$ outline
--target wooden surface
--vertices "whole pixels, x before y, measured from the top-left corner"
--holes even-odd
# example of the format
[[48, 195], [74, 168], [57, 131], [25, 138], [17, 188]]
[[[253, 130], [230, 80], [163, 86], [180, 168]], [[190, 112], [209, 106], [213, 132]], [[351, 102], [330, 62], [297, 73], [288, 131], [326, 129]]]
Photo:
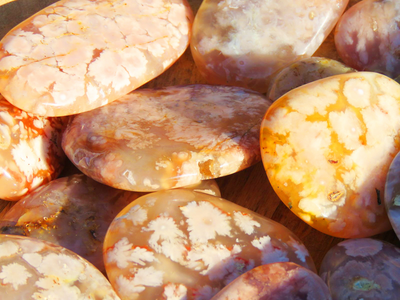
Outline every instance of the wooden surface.
[[[217, 179], [219, 185], [222, 193], [222, 197], [236, 203], [284, 225], [296, 234], [303, 242], [309, 251], [318, 269], [325, 254], [331, 247], [342, 240], [329, 236], [315, 230], [297, 217], [280, 201], [270, 185], [261, 162], [252, 167], [232, 175]], [[11, 29], [26, 18], [55, 1], [51, 0], [0, 0], [0, 39]], [[160, 76], [143, 86], [148, 88], [199, 83], [206, 83], [197, 70], [190, 53], [188, 49], [181, 58], [173, 66]], [[335, 59], [340, 59], [334, 49], [333, 36], [332, 34], [316, 53], [315, 56], [323, 56]], [[392, 230], [374, 237], [388, 241], [400, 247], [400, 242]], [[202, 1], [200, 0], [191, 0], [190, 3], [195, 13]], [[0, 206], [0, 211], [8, 203], [4, 201]], [[352, 0], [352, 5], [360, 0]], [[74, 169], [69, 164], [67, 170]]]

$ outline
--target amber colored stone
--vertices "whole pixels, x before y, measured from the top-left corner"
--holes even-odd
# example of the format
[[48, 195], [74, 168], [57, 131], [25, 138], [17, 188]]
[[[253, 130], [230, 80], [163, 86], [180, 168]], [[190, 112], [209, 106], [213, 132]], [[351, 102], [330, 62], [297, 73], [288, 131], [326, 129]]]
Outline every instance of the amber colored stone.
[[392, 226], [398, 238], [400, 238], [400, 156], [398, 153], [393, 160], [390, 166], [387, 176], [385, 188], [384, 200], [387, 213]]
[[334, 76], [316, 81], [291, 91], [273, 103], [265, 116], [261, 127], [261, 143], [263, 163], [271, 185], [280, 198], [296, 215], [316, 229], [333, 236], [345, 238], [371, 236], [390, 229], [390, 224], [383, 203], [386, 177], [390, 164], [400, 148], [399, 132], [400, 128], [400, 85], [392, 79], [376, 73], [358, 72]]
[[6, 200], [12, 201], [17, 200], [42, 185], [57, 177], [62, 170], [64, 164], [65, 156], [61, 147], [61, 132], [65, 126], [66, 122], [65, 118], [46, 118], [32, 115], [13, 106], [0, 95], [0, 198]]
[[114, 288], [122, 299], [147, 299], [158, 300], [167, 299], [208, 300], [224, 286], [245, 272], [262, 264], [290, 261], [315, 271], [314, 264], [302, 242], [289, 230], [282, 225], [224, 199], [183, 189], [175, 189], [153, 193], [140, 197], [121, 211], [110, 225], [104, 244], [104, 260], [108, 277]]
[[357, 71], [335, 60], [321, 57], [312, 57], [310, 58], [301, 60], [290, 65], [282, 70], [276, 75], [272, 79], [267, 93], [268, 97], [271, 101], [275, 101], [283, 95], [293, 89], [314, 81], [331, 76], [346, 73], [356, 72]]
[[242, 0], [204, 0], [201, 5], [196, 15], [193, 25], [193, 34], [190, 45], [192, 54], [199, 71], [210, 83], [240, 86], [253, 89], [260, 92], [266, 92], [271, 75], [292, 63], [300, 59], [311, 57], [331, 31], [347, 5], [348, 0], [336, 0], [332, 1], [318, 0], [288, 0], [272, 1], [254, 0], [250, 1]]
[[0, 294], [2, 300], [33, 299], [31, 300], [58, 299], [79, 300], [83, 299], [104, 300], [118, 300], [120, 299], [113, 290], [109, 283], [102, 273], [98, 271], [95, 267], [71, 251], [66, 249], [41, 240], [31, 238], [8, 235], [0, 235]]
[[243, 274], [229, 284], [210, 300], [243, 300], [247, 299], [256, 300], [283, 300], [296, 299], [319, 300], [332, 300], [328, 287], [318, 275], [307, 269], [291, 262], [278, 262], [257, 267]]
[[152, 191], [186, 186], [198, 183], [202, 180], [228, 175], [250, 166], [260, 160], [259, 139], [259, 130], [262, 118], [271, 103], [259, 93], [235, 87], [192, 85], [151, 90], [144, 89], [135, 91], [104, 107], [78, 115], [69, 124], [63, 136], [62, 146], [69, 159], [86, 175], [98, 181], [116, 188], [137, 191]]
[[321, 278], [326, 282], [330, 289], [333, 300], [353, 299], [376, 300], [380, 299], [391, 300], [399, 299], [400, 287], [400, 249], [389, 243], [373, 239], [366, 238], [364, 239], [352, 239], [344, 241], [331, 248], [323, 259], [320, 271]]
[[187, 0], [155, 0], [150, 2], [142, 0], [62, 0], [42, 10], [10, 31], [0, 42], [0, 91], [6, 99], [19, 108], [42, 116], [62, 116], [84, 112], [104, 105], [124, 95], [159, 75], [176, 61], [183, 53], [188, 46], [191, 32], [192, 12]]
[[342, 60], [348, 65], [358, 70], [371, 71], [382, 73], [393, 78], [400, 75], [400, 59], [399, 55], [400, 49], [400, 2], [397, 0], [365, 0], [359, 2], [346, 11], [338, 23], [335, 32], [335, 42], [336, 48]]

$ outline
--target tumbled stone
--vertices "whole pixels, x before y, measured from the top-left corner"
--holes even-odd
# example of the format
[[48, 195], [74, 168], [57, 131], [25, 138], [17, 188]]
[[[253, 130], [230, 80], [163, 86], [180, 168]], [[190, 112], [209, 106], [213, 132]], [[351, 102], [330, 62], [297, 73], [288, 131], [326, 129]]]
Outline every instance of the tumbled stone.
[[331, 76], [346, 73], [356, 72], [357, 71], [335, 60], [321, 57], [312, 57], [310, 58], [301, 60], [290, 65], [282, 70], [276, 75], [272, 79], [267, 93], [268, 97], [271, 101], [275, 101], [283, 95], [293, 89], [314, 81]]
[[379, 299], [392, 300], [399, 299], [400, 287], [400, 249], [388, 243], [373, 239], [366, 239], [353, 239], [344, 241], [330, 249], [324, 258], [320, 270], [320, 275], [329, 287], [333, 300], [354, 299], [375, 300]]
[[291, 261], [314, 271], [315, 267], [305, 247], [297, 237], [282, 225], [224, 199], [183, 189], [177, 189], [152, 193], [139, 198], [122, 210], [110, 225], [104, 244], [104, 260], [108, 277], [114, 288], [122, 299], [151, 299], [156, 300], [167, 299], [208, 300], [228, 283], [245, 272], [262, 264]]
[[196, 64], [200, 72], [210, 83], [242, 86], [262, 92], [267, 92], [269, 77], [282, 68], [300, 59], [312, 56], [330, 32], [347, 5], [348, 0], [321, 1], [295, 0], [268, 1], [258, 0], [205, 0], [199, 9], [193, 24], [193, 34], [191, 42], [191, 51]]
[[7, 235], [0, 235], [0, 294], [2, 300], [31, 299], [37, 300], [50, 299], [63, 299], [74, 300], [83, 299], [106, 300], [120, 299], [116, 294], [103, 274], [86, 261], [74, 253], [64, 248], [36, 239]]
[[82, 172], [98, 181], [116, 188], [137, 191], [152, 191], [180, 187], [198, 183], [202, 180], [228, 175], [250, 166], [260, 160], [259, 139], [259, 128], [262, 118], [270, 104], [261, 94], [240, 88], [202, 85], [193, 85], [151, 90], [141, 90], [135, 91], [108, 105], [93, 111], [78, 115], [69, 124], [63, 136], [62, 146], [68, 157]]
[[61, 147], [61, 131], [65, 126], [66, 120], [59, 118], [46, 118], [32, 115], [13, 106], [0, 95], [0, 198], [6, 200], [17, 200], [42, 185], [57, 177], [62, 170], [65, 157]]
[[44, 9], [19, 25], [7, 34], [0, 43], [0, 91], [6, 99], [19, 108], [39, 115], [58, 116], [76, 114], [102, 106], [124, 95], [160, 74], [175, 62], [187, 48], [191, 31], [192, 11], [186, 0], [157, 0], [149, 2], [142, 0], [62, 0]]
[[296, 215], [316, 229], [333, 236], [345, 238], [371, 236], [387, 230], [391, 227], [383, 205], [385, 180], [390, 164], [400, 148], [399, 138], [400, 122], [400, 84], [387, 77], [376, 73], [359, 72], [328, 77], [306, 85], [291, 91], [273, 103], [264, 118], [261, 130], [261, 143], [263, 163], [272, 186], [279, 197]]
[[400, 47], [400, 25], [399, 21], [400, 17], [400, 2], [396, 0], [363, 0], [351, 7], [343, 16], [338, 23], [335, 33], [335, 42], [336, 48], [342, 60], [348, 65], [358, 70], [371, 71], [382, 73], [393, 78], [400, 75], [400, 59], [399, 55]]
[[397, 154], [391, 164], [387, 176], [385, 188], [384, 200], [387, 213], [392, 226], [398, 238], [400, 238], [400, 155]]
[[228, 285], [216, 295], [211, 300], [240, 300], [244, 299], [259, 300], [281, 300], [296, 299], [319, 300], [328, 300], [332, 299], [328, 288], [322, 279], [312, 271], [293, 263], [289, 262], [278, 262], [257, 267], [243, 274]]

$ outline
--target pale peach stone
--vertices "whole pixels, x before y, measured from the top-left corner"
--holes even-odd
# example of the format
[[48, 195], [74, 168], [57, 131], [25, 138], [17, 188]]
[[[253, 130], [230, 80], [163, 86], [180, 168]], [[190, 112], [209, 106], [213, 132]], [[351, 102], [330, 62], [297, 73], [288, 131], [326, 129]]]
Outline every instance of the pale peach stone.
[[282, 68], [298, 60], [312, 56], [333, 28], [346, 6], [349, 0], [282, 0], [278, 1], [262, 0], [204, 0], [196, 15], [193, 27], [193, 36], [191, 42], [191, 50], [198, 69], [207, 80], [211, 83], [234, 85], [246, 87], [262, 92], [267, 92], [269, 77]]
[[100, 182], [117, 188], [135, 191], [152, 191], [186, 186], [197, 183], [205, 179], [210, 179], [234, 173], [252, 165], [261, 159], [259, 147], [259, 130], [262, 118], [271, 103], [260, 94], [243, 88], [200, 85], [193, 85], [153, 90], [138, 90], [102, 108], [76, 116], [64, 132], [62, 145], [65, 152], [72, 162], [85, 174]]
[[9, 235], [0, 235], [0, 294], [2, 300], [31, 299], [35, 300], [52, 299], [59, 299], [78, 300], [82, 299], [105, 300], [120, 300], [103, 274], [89, 263], [71, 251], [44, 241], [26, 237], [21, 237]]
[[293, 262], [314, 271], [315, 268], [306, 248], [296, 236], [282, 225], [224, 199], [183, 189], [176, 189], [152, 193], [139, 198], [122, 210], [110, 225], [104, 244], [104, 260], [108, 277], [114, 288], [122, 299], [127, 300], [141, 299], [148, 300], [181, 299], [192, 300], [209, 299], [227, 284], [245, 272], [259, 265], [277, 262]]
[[76, 114], [102, 106], [122, 96], [157, 76], [178, 59], [188, 46], [191, 31], [192, 11], [186, 0], [155, 0], [150, 2], [143, 0], [62, 0], [44, 9], [19, 25], [7, 34], [0, 43], [0, 91], [7, 100], [22, 109], [39, 115], [56, 116]]
[[383, 205], [385, 180], [390, 164], [400, 148], [399, 138], [400, 122], [400, 84], [387, 77], [376, 73], [359, 72], [329, 77], [313, 82], [289, 92], [272, 104], [262, 123], [261, 136], [262, 159], [269, 179], [275, 191], [280, 198], [296, 215], [315, 228], [327, 234], [343, 238], [371, 236], [389, 229], [390, 225]]
[[32, 115], [13, 106], [0, 95], [0, 199], [15, 201], [42, 185], [57, 177], [61, 172], [63, 167], [65, 156], [61, 147], [61, 132], [66, 123], [66, 118], [46, 118]]
[[398, 153], [392, 162], [387, 176], [385, 188], [385, 192], [384, 199], [386, 210], [388, 214], [389, 219], [396, 234], [400, 239], [400, 156]]

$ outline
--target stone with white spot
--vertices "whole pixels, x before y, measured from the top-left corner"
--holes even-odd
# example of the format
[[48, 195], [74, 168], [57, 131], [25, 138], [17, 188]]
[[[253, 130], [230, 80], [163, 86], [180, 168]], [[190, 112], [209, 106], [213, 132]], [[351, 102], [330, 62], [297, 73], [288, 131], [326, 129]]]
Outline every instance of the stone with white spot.
[[159, 75], [176, 61], [185, 51], [189, 43], [193, 14], [187, 0], [157, 0], [149, 2], [144, 0], [61, 0], [35, 14], [10, 31], [0, 42], [0, 91], [6, 99], [16, 106], [29, 112], [44, 116], [60, 116], [76, 114], [102, 106], [113, 101], [144, 84]]
[[64, 132], [62, 144], [64, 151], [73, 163], [86, 175], [98, 181], [116, 188], [137, 191], [153, 191], [187, 186], [200, 183], [201, 180], [216, 178], [234, 173], [252, 165], [260, 160], [259, 139], [259, 131], [261, 120], [271, 103], [259, 93], [241, 88], [234, 87], [199, 85], [191, 85], [152, 90], [144, 89], [135, 91], [106, 106], [76, 116]]
[[[121, 211], [110, 225], [104, 244], [104, 259], [108, 277], [121, 299], [138, 300], [143, 299], [166, 300], [192, 300], [209, 299], [227, 284], [245, 272], [262, 264], [278, 262], [293, 262], [315, 272], [314, 264], [302, 242], [291, 232], [283, 226], [224, 199], [183, 189], [173, 190], [156, 192], [140, 197]], [[144, 212], [138, 213], [139, 208]]]

